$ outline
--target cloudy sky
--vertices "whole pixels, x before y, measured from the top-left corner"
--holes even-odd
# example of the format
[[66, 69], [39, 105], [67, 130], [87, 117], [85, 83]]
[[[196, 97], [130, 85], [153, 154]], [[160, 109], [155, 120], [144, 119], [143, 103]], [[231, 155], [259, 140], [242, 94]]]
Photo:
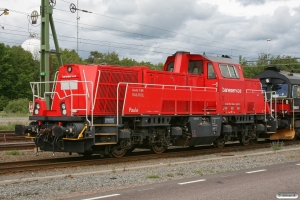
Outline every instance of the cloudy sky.
[[[187, 51], [193, 53], [215, 55], [229, 55], [237, 60], [240, 54], [248, 60], [256, 60], [261, 53], [268, 53], [272, 55], [288, 55], [300, 58], [300, 0], [162, 0], [80, 0], [77, 6], [77, 0], [56, 0], [53, 16], [58, 37], [60, 48], [77, 49], [77, 31], [78, 29], [78, 52], [83, 58], [87, 58], [90, 51], [98, 51], [104, 53], [115, 51], [122, 58], [128, 57], [140, 61], [148, 61], [153, 63], [164, 62], [167, 56], [178, 51]], [[21, 45], [28, 37], [30, 33], [40, 35], [40, 17], [36, 25], [31, 25], [29, 15], [34, 10], [40, 11], [40, 0], [0, 0], [0, 9], [10, 9], [9, 15], [0, 15], [0, 42], [10, 45]], [[91, 13], [80, 12], [70, 13], [70, 3], [75, 3], [78, 9], [90, 11]], [[50, 46], [54, 46], [52, 39]], [[77, 29], [77, 21], [79, 25]]]

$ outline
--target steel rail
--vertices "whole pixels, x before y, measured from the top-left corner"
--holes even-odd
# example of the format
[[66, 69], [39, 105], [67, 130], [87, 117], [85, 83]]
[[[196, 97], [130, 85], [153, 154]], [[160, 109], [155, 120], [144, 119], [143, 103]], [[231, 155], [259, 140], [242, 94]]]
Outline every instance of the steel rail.
[[[161, 154], [149, 154], [149, 152], [136, 152], [131, 154], [133, 155], [120, 158], [100, 158], [99, 156], [85, 157], [80, 157], [62, 158], [54, 159], [32, 160], [28, 161], [8, 162], [4, 162], [0, 163], [0, 174], [9, 173], [23, 172], [43, 170], [48, 170], [60, 168], [76, 167], [81, 166], [100, 165], [120, 163], [153, 159], [167, 158], [182, 157], [189, 157], [201, 155], [217, 154], [225, 156], [228, 155], [234, 155], [234, 152], [240, 151], [244, 151], [254, 149], [259, 149], [263, 148], [270, 147], [270, 143], [263, 143], [255, 144], [247, 146], [243, 146], [235, 144], [229, 145], [226, 147], [220, 149], [210, 146], [194, 147], [192, 151], [191, 148], [171, 149], [165, 153]], [[299, 141], [287, 141], [283, 144], [286, 146], [288, 145], [299, 144]]]

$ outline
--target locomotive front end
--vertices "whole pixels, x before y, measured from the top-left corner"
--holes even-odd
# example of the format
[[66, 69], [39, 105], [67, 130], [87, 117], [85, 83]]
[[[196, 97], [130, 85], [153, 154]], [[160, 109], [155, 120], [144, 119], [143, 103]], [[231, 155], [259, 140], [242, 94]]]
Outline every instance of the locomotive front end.
[[271, 140], [291, 140], [296, 139], [300, 137], [300, 119], [299, 121], [300, 113], [300, 92], [300, 74], [290, 72], [281, 70], [277, 67], [266, 67], [265, 71], [257, 75], [256, 78], [260, 78], [261, 83], [266, 95], [267, 105], [268, 109], [267, 118], [267, 122], [268, 128], [266, 132]]
[[[69, 152], [86, 153], [94, 143], [93, 130], [90, 126], [93, 114], [92, 108], [94, 87], [92, 82], [95, 77], [93, 70], [89, 70], [89, 73], [85, 73], [85, 69], [80, 69], [80, 65], [66, 65], [61, 67], [59, 71], [56, 75], [55, 81], [47, 83], [43, 82], [31, 82], [31, 86], [33, 94], [33, 100], [34, 104], [33, 115], [28, 118], [32, 121], [28, 126], [17, 125], [15, 128], [16, 134], [27, 134], [27, 137], [33, 139], [37, 147], [44, 151], [63, 152]], [[52, 85], [52, 91], [41, 92], [41, 87], [42, 89], [47, 84]]]

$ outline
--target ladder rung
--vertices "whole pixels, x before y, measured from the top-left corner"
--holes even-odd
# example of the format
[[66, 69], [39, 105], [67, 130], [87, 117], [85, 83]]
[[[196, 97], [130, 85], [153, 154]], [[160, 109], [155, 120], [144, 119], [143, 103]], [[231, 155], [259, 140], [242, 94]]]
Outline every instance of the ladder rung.
[[25, 136], [26, 139], [35, 139], [36, 137], [29, 136]]
[[95, 133], [95, 136], [115, 136], [118, 134], [114, 133]]
[[93, 126], [103, 126], [116, 127], [118, 125], [116, 124], [93, 124]]
[[101, 143], [96, 143], [94, 144], [98, 146], [102, 145], [106, 145], [117, 144], [117, 142], [105, 142]]
[[61, 138], [64, 140], [75, 141], [82, 140], [86, 140], [86, 138], [78, 138], [80, 139], [76, 138]]

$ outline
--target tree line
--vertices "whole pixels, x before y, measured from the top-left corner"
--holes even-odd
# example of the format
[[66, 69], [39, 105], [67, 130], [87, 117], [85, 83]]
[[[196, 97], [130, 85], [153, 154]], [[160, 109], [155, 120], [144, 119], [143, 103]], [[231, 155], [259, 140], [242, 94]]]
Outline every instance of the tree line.
[[[23, 50], [22, 46], [11, 46], [0, 43], [0, 112], [7, 106], [10, 101], [21, 99], [32, 99], [32, 94], [29, 82], [40, 82], [40, 62], [34, 59], [34, 56], [28, 51]], [[126, 58], [120, 59], [118, 54], [116, 52], [106, 53], [101, 53], [97, 51], [91, 51], [89, 57], [86, 59], [82, 59], [75, 50], [60, 49], [62, 59], [65, 64], [77, 63], [78, 64], [104, 64], [126, 66], [147, 66], [151, 69], [161, 70], [163, 66], [163, 63], [154, 64], [150, 62], [145, 62], [143, 61], [139, 62], [130, 58]], [[59, 63], [57, 57], [54, 55], [50, 55], [50, 79], [53, 80], [55, 73], [59, 67]]]
[[[0, 43], [0, 112], [7, 106], [9, 101], [20, 99], [32, 99], [32, 94], [29, 82], [38, 82], [40, 79], [40, 62], [34, 59], [30, 52], [23, 50], [21, 46], [10, 46]], [[122, 58], [121, 60], [116, 52], [107, 53], [103, 53], [96, 51], [91, 51], [89, 57], [86, 59], [82, 59], [75, 50], [61, 49], [61, 54], [64, 64], [69, 64], [73, 63], [82, 64], [104, 64], [126, 66], [147, 66], [151, 69], [162, 70], [163, 63], [154, 64], [150, 62], [145, 62], [143, 61], [139, 62], [131, 58]], [[281, 69], [289, 71], [300, 72], [299, 67], [300, 66], [297, 58], [289, 56], [270, 56], [265, 54], [261, 54], [256, 62], [247, 61], [244, 57], [241, 61], [244, 71], [244, 77], [251, 78], [263, 71], [266, 66], [275, 65], [280, 66]], [[52, 80], [59, 67], [57, 56], [53, 55], [50, 58], [50, 69]]]
[[285, 71], [300, 73], [300, 65], [299, 58], [283, 55], [284, 56], [277, 55], [279, 56], [272, 56], [265, 54], [260, 54], [257, 60], [255, 61], [248, 61], [244, 58], [242, 59], [241, 64], [243, 67], [244, 77], [249, 78], [251, 78], [260, 73], [267, 67], [270, 66], [276, 66]]

